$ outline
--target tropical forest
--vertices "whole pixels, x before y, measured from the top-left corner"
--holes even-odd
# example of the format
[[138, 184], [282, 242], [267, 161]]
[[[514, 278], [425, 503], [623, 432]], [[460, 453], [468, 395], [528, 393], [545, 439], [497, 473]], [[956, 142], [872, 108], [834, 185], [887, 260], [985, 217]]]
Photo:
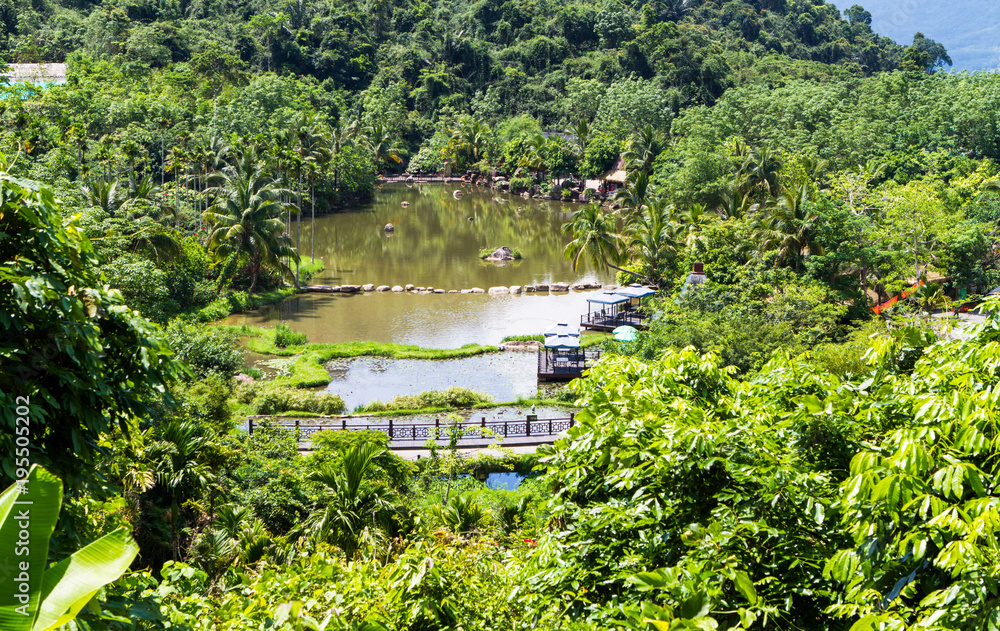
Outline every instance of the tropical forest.
[[918, 32], [905, 42], [879, 35], [867, 10], [810, 0], [0, 0], [0, 631], [273, 631], [520, 630], [999, 631], [1000, 627], [1000, 298], [1000, 73], [955, 71], [945, 44]]

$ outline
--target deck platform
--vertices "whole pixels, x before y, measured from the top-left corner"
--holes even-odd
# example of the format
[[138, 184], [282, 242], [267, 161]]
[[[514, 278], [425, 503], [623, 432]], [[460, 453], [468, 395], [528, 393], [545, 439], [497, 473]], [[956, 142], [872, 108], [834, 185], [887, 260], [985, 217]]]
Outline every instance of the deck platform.
[[580, 377], [584, 371], [590, 368], [600, 357], [600, 350], [582, 350], [577, 352], [563, 353], [557, 353], [543, 348], [539, 350], [537, 375], [539, 381], [568, 381]]
[[580, 328], [601, 331], [611, 331], [620, 326], [626, 325], [631, 326], [639, 330], [645, 330], [649, 327], [645, 323], [646, 317], [642, 314], [635, 311], [625, 311], [617, 313], [597, 312], [581, 315]]

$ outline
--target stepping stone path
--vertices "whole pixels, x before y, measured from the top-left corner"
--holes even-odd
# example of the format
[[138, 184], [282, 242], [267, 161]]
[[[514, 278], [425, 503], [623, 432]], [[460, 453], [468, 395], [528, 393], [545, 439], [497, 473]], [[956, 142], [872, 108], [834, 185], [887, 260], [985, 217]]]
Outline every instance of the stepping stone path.
[[[459, 293], [463, 294], [518, 295], [523, 293], [556, 292], [582, 291], [602, 288], [601, 283], [589, 282], [579, 282], [571, 285], [567, 283], [555, 283], [549, 284], [541, 283], [530, 285], [495, 286], [485, 290], [479, 287], [457, 290], [448, 290], [426, 286], [414, 286], [413, 284], [388, 286], [375, 284], [330, 286], [324, 285], [309, 285], [301, 287], [304, 291], [319, 293], [339, 293], [376, 292], [383, 293], [388, 292], [399, 293], [410, 292], [422, 295], [431, 294]], [[606, 290], [615, 290], [619, 285], [609, 284], [602, 287]]]

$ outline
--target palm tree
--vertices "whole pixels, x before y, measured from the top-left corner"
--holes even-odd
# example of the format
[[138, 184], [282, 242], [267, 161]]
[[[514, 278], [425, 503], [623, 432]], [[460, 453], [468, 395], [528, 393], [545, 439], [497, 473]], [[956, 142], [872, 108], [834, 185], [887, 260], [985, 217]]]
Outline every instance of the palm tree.
[[454, 156], [456, 165], [460, 168], [478, 163], [481, 157], [486, 144], [492, 131], [489, 126], [469, 117], [464, 117], [457, 129], [451, 130], [452, 134], [449, 144], [450, 153]]
[[113, 217], [125, 202], [126, 196], [120, 196], [118, 190], [118, 181], [101, 178], [91, 181], [81, 186], [81, 190], [90, 207], [98, 208]]
[[212, 228], [208, 243], [209, 249], [224, 263], [220, 278], [219, 289], [235, 268], [240, 256], [249, 257], [251, 280], [249, 291], [253, 292], [261, 270], [265, 264], [270, 264], [285, 278], [293, 278], [292, 271], [280, 258], [285, 257], [298, 262], [299, 256], [286, 232], [281, 216], [285, 212], [299, 212], [295, 205], [281, 201], [281, 197], [290, 192], [277, 186], [274, 180], [263, 173], [263, 165], [257, 158], [255, 150], [248, 150], [234, 163], [214, 173], [209, 179], [213, 186], [207, 191], [214, 199], [213, 205], [202, 215]]
[[624, 186], [616, 192], [615, 199], [622, 207], [634, 212], [639, 210], [646, 204], [649, 193], [649, 176], [647, 171], [634, 171], [628, 175]]
[[547, 167], [548, 152], [550, 148], [544, 135], [540, 133], [536, 133], [528, 140], [528, 152], [521, 160], [518, 166], [528, 168], [533, 173], [539, 176], [544, 177]]
[[326, 506], [317, 510], [308, 517], [303, 528], [314, 542], [329, 541], [341, 548], [349, 560], [353, 559], [364, 533], [376, 529], [386, 516], [396, 511], [391, 494], [381, 485], [375, 484], [369, 479], [376, 460], [387, 452], [383, 446], [364, 442], [342, 453], [341, 462], [337, 465], [327, 463], [310, 474], [309, 478], [325, 485], [328, 492]]
[[687, 209], [675, 213], [674, 217], [679, 225], [678, 233], [684, 236], [685, 246], [691, 246], [695, 241], [703, 226], [711, 221], [711, 219], [705, 206], [702, 204], [695, 203], [690, 205]]
[[571, 126], [567, 133], [572, 136], [574, 148], [578, 156], [582, 159], [592, 130], [590, 123], [585, 119], [581, 119], [577, 124]]
[[637, 170], [645, 172], [649, 172], [655, 159], [665, 149], [666, 141], [663, 133], [651, 125], [646, 125], [635, 133], [630, 140], [629, 145], [624, 157], [630, 165], [630, 170]]
[[670, 220], [674, 207], [661, 197], [652, 201], [631, 217], [628, 228], [629, 239], [628, 244], [629, 252], [641, 261], [649, 272], [647, 280], [656, 285], [661, 285], [661, 275], [663, 271], [663, 264], [673, 259], [676, 255], [681, 227]]
[[612, 268], [622, 271], [628, 271], [616, 266], [622, 259], [625, 247], [623, 238], [617, 231], [617, 220], [613, 215], [605, 213], [598, 204], [589, 204], [573, 213], [571, 221], [563, 225], [563, 233], [572, 236], [573, 240], [565, 248], [566, 258], [572, 258], [574, 271], [578, 270], [579, 260], [584, 254], [588, 255], [595, 265], [604, 269]]
[[760, 253], [777, 248], [780, 261], [786, 264], [790, 263], [796, 269], [800, 269], [803, 257], [808, 254], [822, 254], [822, 247], [814, 239], [815, 228], [818, 217], [811, 207], [812, 192], [808, 182], [797, 182], [781, 191], [778, 197], [772, 199], [762, 208], [755, 232]]
[[741, 196], [749, 194], [757, 198], [761, 206], [766, 203], [768, 196], [778, 196], [781, 184], [781, 173], [782, 163], [776, 154], [767, 147], [755, 151], [740, 143], [736, 145], [737, 155], [742, 159], [737, 169], [737, 190]]
[[183, 499], [190, 499], [207, 490], [213, 491], [218, 487], [217, 478], [207, 462], [208, 451], [215, 447], [206, 437], [199, 435], [198, 427], [190, 421], [170, 420], [160, 425], [158, 429], [158, 439], [150, 446], [149, 453], [150, 458], [155, 464], [154, 469], [158, 487], [169, 491], [171, 500], [171, 525], [173, 536], [172, 549], [174, 560], [178, 558], [179, 548], [177, 526], [179, 519], [179, 508]]
[[396, 163], [400, 163], [401, 159], [398, 155], [394, 140], [388, 128], [379, 122], [376, 122], [364, 128], [364, 141], [372, 153], [377, 165], [391, 161]]

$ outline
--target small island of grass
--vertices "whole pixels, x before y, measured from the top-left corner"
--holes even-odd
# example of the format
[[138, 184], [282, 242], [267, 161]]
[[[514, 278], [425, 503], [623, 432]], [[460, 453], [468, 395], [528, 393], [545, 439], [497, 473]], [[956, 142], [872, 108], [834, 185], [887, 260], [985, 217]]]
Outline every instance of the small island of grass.
[[479, 258], [485, 260], [497, 261], [512, 260], [519, 260], [523, 258], [521, 251], [516, 248], [512, 249], [506, 246], [496, 248], [482, 248], [479, 252]]

